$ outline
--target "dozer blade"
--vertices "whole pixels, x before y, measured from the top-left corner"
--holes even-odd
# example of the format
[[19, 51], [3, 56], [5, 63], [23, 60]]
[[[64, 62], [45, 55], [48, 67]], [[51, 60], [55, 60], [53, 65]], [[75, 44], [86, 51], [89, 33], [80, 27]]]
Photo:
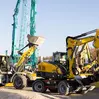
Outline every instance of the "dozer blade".
[[34, 45], [39, 45], [43, 43], [45, 39], [43, 37], [39, 36], [32, 36], [28, 34], [27, 36], [29, 43], [36, 44]]

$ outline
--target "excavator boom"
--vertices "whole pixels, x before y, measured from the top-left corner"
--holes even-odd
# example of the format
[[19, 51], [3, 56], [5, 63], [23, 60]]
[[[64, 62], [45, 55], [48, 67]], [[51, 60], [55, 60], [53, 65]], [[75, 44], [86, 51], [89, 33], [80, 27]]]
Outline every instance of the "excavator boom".
[[28, 59], [34, 52], [36, 48], [36, 46], [37, 46], [43, 43], [44, 42], [44, 38], [39, 36], [31, 36], [29, 35], [27, 36], [28, 40], [29, 43], [23, 48], [18, 52], [21, 53], [19, 52], [28, 46], [29, 46], [29, 49], [23, 53], [16, 65], [16, 67], [17, 69], [18, 67], [17, 72], [20, 72], [24, 70], [24, 66], [28, 60]]
[[[73, 56], [75, 49], [76, 46], [79, 46], [93, 41], [93, 45], [95, 48], [99, 48], [99, 43], [98, 45], [99, 39], [99, 30], [97, 29], [90, 31], [77, 36], [73, 37], [68, 36], [66, 39], [67, 49], [67, 58], [69, 65], [68, 63], [69, 68], [68, 66], [69, 70], [69, 75], [67, 75], [71, 78], [74, 78], [73, 70], [72, 70], [74, 62], [74, 57]], [[89, 36], [86, 35], [93, 34], [91, 33], [95, 32], [97, 33], [93, 36]], [[83, 36], [88, 36], [86, 37]], [[82, 36], [83, 38], [81, 38]]]

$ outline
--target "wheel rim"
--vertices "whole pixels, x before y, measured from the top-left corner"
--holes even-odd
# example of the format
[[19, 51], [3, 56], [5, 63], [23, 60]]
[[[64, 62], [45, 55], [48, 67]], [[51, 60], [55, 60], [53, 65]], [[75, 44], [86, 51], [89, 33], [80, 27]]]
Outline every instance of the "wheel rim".
[[66, 91], [66, 87], [62, 84], [61, 86], [60, 84], [60, 91], [63, 93], [67, 92]]
[[15, 85], [17, 86], [21, 86], [22, 85], [22, 81], [21, 78], [17, 78], [16, 80], [15, 78]]
[[39, 83], [36, 83], [34, 87], [36, 91], [40, 92], [40, 90], [41, 92], [43, 88], [43, 84], [41, 82], [37, 82]]

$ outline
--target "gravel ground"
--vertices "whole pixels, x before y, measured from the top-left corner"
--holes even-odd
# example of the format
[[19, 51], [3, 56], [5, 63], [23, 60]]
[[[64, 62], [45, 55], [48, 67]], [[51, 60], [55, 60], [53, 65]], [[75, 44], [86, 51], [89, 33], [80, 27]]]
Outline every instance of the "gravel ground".
[[0, 91], [0, 99], [40, 99], [38, 98], [43, 99], [55, 99], [55, 97], [54, 96], [46, 95], [42, 93], [33, 92], [30, 88], [22, 90], [18, 90], [13, 88], [1, 88]]
[[0, 99], [99, 99], [99, 88], [97, 89], [92, 90], [94, 91], [88, 92], [88, 93], [83, 95], [81, 94], [72, 94], [69, 96], [60, 95], [57, 93], [50, 93], [49, 91], [46, 93], [41, 93], [33, 92], [31, 88], [26, 88], [23, 90], [17, 90], [13, 88], [0, 88]]
[[6, 92], [4, 91], [0, 91], [0, 99], [29, 99], [25, 97], [18, 94]]

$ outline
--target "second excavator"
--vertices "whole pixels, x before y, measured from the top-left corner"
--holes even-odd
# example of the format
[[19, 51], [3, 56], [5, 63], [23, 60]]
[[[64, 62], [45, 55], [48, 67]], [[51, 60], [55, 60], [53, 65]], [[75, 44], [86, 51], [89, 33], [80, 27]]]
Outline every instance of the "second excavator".
[[[76, 92], [81, 92], [83, 93], [87, 91], [92, 90], [93, 88], [91, 85], [91, 83], [96, 82], [99, 80], [99, 55], [98, 51], [99, 45], [99, 30], [97, 29], [90, 31], [74, 37], [68, 36], [66, 39], [66, 59], [65, 64], [63, 64], [59, 62], [42, 62], [38, 64], [38, 68], [37, 75], [38, 76], [43, 78], [37, 79], [33, 82], [33, 83], [32, 87], [34, 91], [39, 92], [44, 92], [48, 89], [52, 92], [57, 92], [61, 94], [67, 95], [73, 92], [78, 93]], [[97, 49], [97, 59], [88, 61], [88, 63], [82, 65], [80, 64], [77, 65], [76, 61], [77, 59], [77, 50], [79, 46], [86, 46], [86, 45], [91, 42], [92, 42], [95, 49]], [[96, 31], [96, 34], [94, 35], [91, 34], [95, 33]], [[80, 53], [84, 50], [82, 49]], [[80, 70], [80, 71], [77, 69], [78, 67]], [[88, 56], [90, 59], [89, 53]], [[86, 50], [89, 52], [87, 49]]]

